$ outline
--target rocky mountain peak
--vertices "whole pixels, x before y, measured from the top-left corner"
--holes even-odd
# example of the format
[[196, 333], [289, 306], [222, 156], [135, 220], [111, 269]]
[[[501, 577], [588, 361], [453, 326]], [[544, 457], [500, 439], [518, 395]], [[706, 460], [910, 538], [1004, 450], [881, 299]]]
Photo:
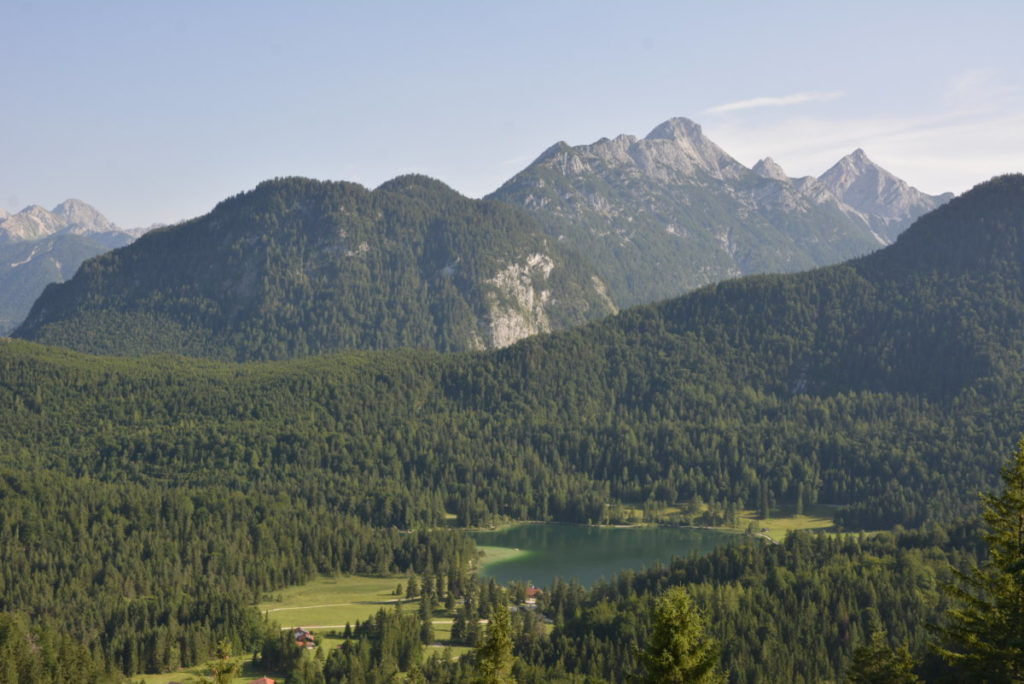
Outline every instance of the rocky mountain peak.
[[862, 148], [858, 148], [844, 158], [844, 159], [857, 166], [862, 166], [875, 165], [867, 156]]
[[80, 234], [96, 232], [110, 232], [119, 230], [117, 226], [111, 222], [92, 206], [78, 199], [68, 199], [55, 207], [51, 213], [63, 221], [65, 231]]
[[716, 179], [737, 178], [750, 171], [704, 135], [701, 126], [686, 118], [678, 117], [668, 120], [657, 126], [644, 138], [631, 147], [629, 155], [645, 174], [661, 180], [668, 180], [675, 176], [690, 177], [700, 170]]
[[903, 182], [871, 160], [861, 148], [857, 149], [843, 157], [818, 178], [835, 191], [844, 189], [849, 187], [865, 176], [870, 176], [880, 182], [889, 181]]
[[858, 211], [878, 218], [875, 228], [889, 241], [894, 240], [897, 234], [907, 227], [912, 218], [930, 211], [949, 199], [951, 195], [930, 196], [917, 190], [871, 160], [862, 149], [859, 148], [844, 157], [819, 177], [819, 181], [844, 202]]
[[701, 126], [691, 120], [684, 117], [675, 117], [664, 122], [655, 127], [644, 139], [649, 140], [692, 140], [701, 141], [706, 140], [703, 134]]
[[62, 221], [44, 208], [37, 205], [29, 205], [17, 213], [0, 220], [0, 237], [13, 241], [32, 240], [45, 237], [58, 231], [62, 226]]
[[789, 179], [782, 167], [769, 156], [757, 162], [752, 169], [754, 173], [764, 178], [772, 179], [782, 181], [788, 181]]
[[35, 240], [60, 233], [65, 234], [88, 235], [103, 233], [119, 233], [123, 231], [90, 205], [78, 199], [69, 199], [57, 205], [52, 211], [38, 205], [30, 205], [15, 214], [0, 215], [0, 237], [9, 241]]

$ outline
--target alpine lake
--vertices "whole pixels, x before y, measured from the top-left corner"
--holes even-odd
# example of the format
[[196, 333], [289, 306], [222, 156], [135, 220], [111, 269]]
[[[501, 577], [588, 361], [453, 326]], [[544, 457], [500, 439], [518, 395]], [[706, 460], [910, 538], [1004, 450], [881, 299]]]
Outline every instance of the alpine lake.
[[568, 581], [574, 578], [584, 585], [589, 586], [601, 579], [609, 579], [617, 573], [629, 569], [638, 570], [659, 563], [667, 564], [672, 558], [706, 554], [718, 547], [738, 542], [742, 536], [734, 532], [711, 529], [649, 526], [607, 527], [561, 524], [520, 524], [492, 531], [473, 531], [469, 533], [482, 552], [480, 575], [494, 579], [500, 584], [516, 581], [540, 587], [550, 586], [556, 577]]

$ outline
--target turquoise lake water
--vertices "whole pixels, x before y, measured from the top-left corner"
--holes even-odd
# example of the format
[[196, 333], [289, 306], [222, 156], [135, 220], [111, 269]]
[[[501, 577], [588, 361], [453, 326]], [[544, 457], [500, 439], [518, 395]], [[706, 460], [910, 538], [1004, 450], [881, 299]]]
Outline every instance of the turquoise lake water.
[[608, 579], [620, 570], [641, 568], [658, 562], [667, 563], [674, 556], [687, 556], [693, 553], [706, 554], [721, 545], [738, 542], [740, 535], [722, 531], [686, 528], [652, 527], [617, 528], [551, 524], [523, 524], [496, 531], [478, 531], [470, 533], [478, 545], [503, 547], [524, 550], [530, 553], [506, 561], [487, 564], [485, 556], [481, 575], [494, 578], [501, 584], [513, 581], [532, 583], [539, 587], [549, 586], [556, 576], [566, 580], [575, 578], [587, 586], [602, 578]]

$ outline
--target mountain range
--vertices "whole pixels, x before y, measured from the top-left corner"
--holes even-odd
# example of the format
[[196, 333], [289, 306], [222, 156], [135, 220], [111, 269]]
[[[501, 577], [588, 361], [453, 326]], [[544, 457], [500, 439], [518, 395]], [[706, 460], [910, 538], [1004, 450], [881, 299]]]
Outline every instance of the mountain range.
[[[0, 526], [0, 611], [19, 611], [54, 631], [7, 630], [8, 652], [42, 660], [58, 646], [75, 677], [82, 678], [84, 653], [126, 675], [173, 670], [210, 658], [211, 635], [228, 633], [267, 668], [277, 642], [290, 652], [295, 643], [249, 604], [281, 587], [340, 572], [417, 573], [459, 590], [466, 606], [493, 590], [471, 589], [464, 575], [477, 551], [448, 523], [475, 527], [510, 520], [617, 522], [640, 510], [683, 524], [736, 525], [739, 510], [830, 512], [839, 531], [872, 530], [873, 535], [792, 535], [778, 546], [750, 538], [711, 556], [611, 578], [582, 603], [579, 585], [556, 582], [537, 611], [557, 624], [554, 633], [523, 626], [532, 645], [518, 652], [539, 681], [565, 681], [566, 669], [615, 682], [632, 677], [653, 590], [684, 583], [706, 604], [738, 681], [837, 681], [879, 618], [906, 631], [933, 620], [944, 604], [939, 588], [953, 566], [975, 563], [977, 492], [994, 490], [1000, 468], [1024, 426], [1024, 175], [986, 182], [920, 218], [891, 245], [849, 262], [801, 273], [744, 277], [491, 351], [455, 355], [416, 350], [339, 353], [285, 361], [241, 364], [165, 355], [131, 358], [90, 355], [20, 340], [0, 339], [0, 491], [6, 522]], [[108, 296], [115, 285], [143, 292], [165, 311], [232, 313], [198, 297], [236, 271], [233, 259], [259, 267], [230, 294], [288, 318], [286, 283], [315, 279], [317, 263], [329, 266], [323, 281], [361, 281], [328, 259], [409, 254], [392, 271], [424, 283], [457, 252], [427, 255], [422, 238], [384, 250], [386, 241], [423, 234], [485, 243], [501, 256], [527, 234], [527, 254], [550, 253], [545, 238], [508, 205], [467, 200], [430, 180], [411, 176], [376, 189], [285, 178], [226, 201], [205, 218], [153, 233], [82, 268], [97, 289], [51, 286], [47, 299]], [[148, 271], [121, 267], [124, 260], [186, 269], [196, 288], [146, 290], [130, 279]], [[462, 260], [457, 266], [491, 274], [494, 263]], [[765, 633], [786, 662], [764, 658]], [[458, 224], [463, 217], [490, 228], [479, 234]], [[246, 332], [286, 341], [270, 326]], [[212, 251], [215, 257], [192, 266], [183, 261]], [[383, 636], [360, 647], [368, 654], [386, 641]], [[396, 270], [413, 263], [429, 263], [430, 270]], [[42, 653], [23, 647], [30, 632]], [[598, 637], [616, 645], [598, 651]], [[475, 242], [468, 253], [488, 254]]]
[[931, 196], [921, 193], [872, 162], [860, 149], [843, 158], [818, 178], [791, 178], [769, 157], [748, 169], [705, 136], [700, 126], [687, 118], [675, 118], [658, 125], [642, 140], [627, 134], [575, 147], [559, 141], [490, 196], [534, 212], [551, 235], [587, 258], [608, 284], [610, 297], [621, 307], [661, 300], [719, 280], [755, 273], [798, 271], [862, 255], [890, 242], [917, 217], [951, 199], [951, 194]]
[[[262, 487], [271, 492], [293, 477], [305, 488], [313, 471], [336, 480], [339, 511], [357, 511], [376, 525], [411, 524], [401, 511], [419, 510], [423, 524], [435, 524], [447, 509], [471, 525], [497, 515], [582, 522], [599, 519], [609, 502], [675, 504], [693, 499], [749, 509], [766, 500], [792, 505], [816, 501], [836, 505], [836, 520], [848, 528], [875, 529], [947, 519], [974, 510], [977, 490], [993, 487], [1003, 455], [1024, 428], [1024, 174], [986, 182], [920, 219], [893, 244], [863, 258], [803, 273], [752, 276], [716, 284], [675, 299], [630, 309], [571, 330], [530, 337], [503, 349], [473, 354], [356, 352], [269, 364], [225, 364], [174, 357], [95, 358], [17, 341], [0, 344], [0, 445], [98, 478], [204, 483], [213, 471], [237, 488]], [[289, 230], [304, 234], [308, 220], [324, 229], [316, 239], [339, 235], [303, 190], [308, 181], [284, 180], [261, 186], [255, 208], [248, 193], [229, 201], [187, 230], [156, 231], [138, 241], [189, 239], [247, 254], [246, 234], [233, 232], [233, 213], [264, 210], [284, 202], [299, 214]], [[445, 192], [461, 210], [516, 217], [508, 206], [468, 200], [415, 176], [374, 192], [343, 184], [316, 184], [325, 208], [338, 199], [356, 217], [406, 215], [414, 189]], [[277, 272], [245, 283], [261, 307]], [[117, 277], [101, 257], [82, 270], [90, 278]], [[344, 225], [356, 241], [332, 244], [349, 251], [368, 240], [355, 221]], [[111, 253], [132, 260], [162, 251], [131, 247]], [[184, 293], [165, 289], [168, 312]], [[385, 220], [364, 226], [384, 233]]]
[[337, 350], [412, 347], [454, 351], [502, 347], [528, 335], [579, 324], [615, 311], [599, 278], [580, 259], [546, 236], [530, 215], [500, 202], [466, 199], [440, 182], [421, 176], [405, 176], [387, 182], [372, 192], [356, 184], [292, 178], [269, 181], [218, 205], [209, 215], [172, 227], [150, 232], [135, 243], [87, 262], [69, 283], [48, 287], [15, 335], [101, 353], [171, 352], [238, 360], [303, 356]]
[[[916, 217], [950, 198], [922, 194], [871, 162], [859, 149], [817, 178], [790, 178], [769, 158], [748, 169], [704, 136], [699, 125], [685, 119], [670, 119], [641, 140], [626, 135], [575, 148], [559, 142], [483, 202], [465, 199], [439, 182], [420, 176], [400, 177], [371, 192], [353, 184], [279, 178], [222, 203], [207, 216], [157, 232], [126, 249], [90, 262], [69, 283], [46, 290], [15, 335], [90, 352], [126, 354], [162, 351], [229, 359], [286, 358], [347, 349], [387, 349], [407, 346], [448, 351], [500, 348], [532, 334], [573, 326], [629, 306], [668, 298], [707, 284], [750, 273], [793, 271], [834, 263], [886, 245]], [[11, 233], [28, 237], [53, 232], [55, 217], [95, 232], [104, 224], [78, 204], [48, 215], [35, 207], [9, 219]]]
[[93, 207], [79, 200], [69, 199], [56, 206], [51, 212], [35, 204], [13, 214], [0, 210], [0, 313], [0, 334], [6, 334], [22, 321], [47, 284], [69, 279], [86, 259], [130, 243], [146, 229], [123, 230], [108, 220]]

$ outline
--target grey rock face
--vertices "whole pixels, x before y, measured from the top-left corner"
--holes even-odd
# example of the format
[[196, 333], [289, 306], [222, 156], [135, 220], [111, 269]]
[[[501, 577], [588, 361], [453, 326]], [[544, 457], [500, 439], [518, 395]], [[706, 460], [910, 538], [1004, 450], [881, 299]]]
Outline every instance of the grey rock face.
[[0, 237], [11, 241], [30, 240], [39, 239], [55, 233], [65, 226], [64, 221], [42, 207], [35, 205], [30, 205], [16, 214], [10, 215], [0, 222]]
[[[769, 157], [748, 169], [707, 138], [698, 124], [681, 117], [659, 124], [644, 139], [624, 134], [577, 147], [558, 142], [489, 197], [524, 207], [536, 214], [550, 235], [594, 265], [607, 285], [610, 298], [619, 306], [645, 303], [677, 295], [715, 281], [751, 273], [794, 271], [833, 263], [866, 253], [891, 242], [912, 219], [936, 206], [934, 201], [879, 199], [883, 210], [867, 203], [854, 204], [869, 176], [849, 173], [852, 182], [837, 186], [825, 178], [791, 178]], [[899, 180], [886, 173], [884, 187], [900, 189]], [[851, 200], [844, 200], [844, 191], [851, 192]], [[900, 193], [883, 192], [881, 198]]]
[[766, 157], [756, 163], [752, 170], [756, 174], [764, 178], [772, 179], [787, 182], [790, 180], [780, 165], [779, 165], [770, 157]]
[[70, 199], [58, 204], [51, 212], [37, 205], [31, 205], [16, 214], [4, 212], [0, 216], [0, 239], [11, 241], [34, 240], [57, 234], [89, 235], [94, 234], [124, 232], [89, 204], [76, 199]]
[[936, 196], [928, 195], [914, 188], [870, 160], [861, 148], [844, 157], [819, 177], [820, 182], [844, 202], [867, 216], [874, 229], [890, 243], [919, 216], [932, 210], [952, 198], [951, 192]]
[[82, 235], [93, 233], [112, 232], [121, 230], [94, 208], [78, 199], [68, 199], [55, 207], [52, 214], [65, 222], [62, 231]]

